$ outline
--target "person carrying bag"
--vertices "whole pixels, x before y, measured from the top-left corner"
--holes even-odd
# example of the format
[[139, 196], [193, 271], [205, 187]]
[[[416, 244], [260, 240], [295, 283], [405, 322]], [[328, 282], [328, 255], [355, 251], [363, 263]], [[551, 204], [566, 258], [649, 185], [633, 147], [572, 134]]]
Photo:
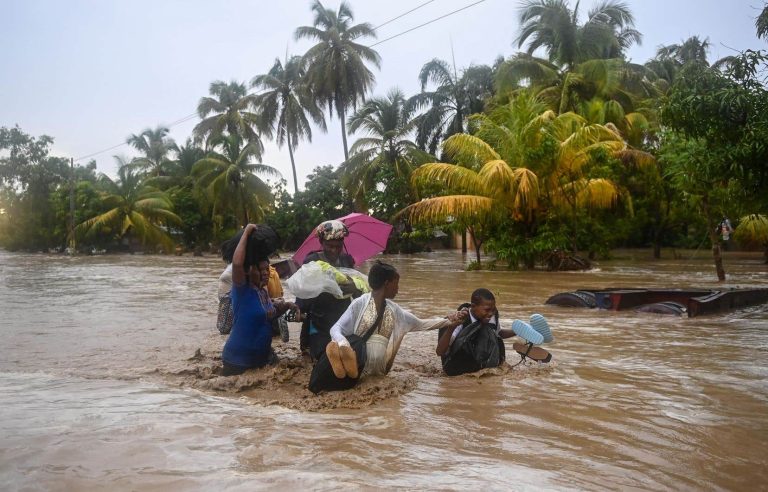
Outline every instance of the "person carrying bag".
[[313, 393], [317, 394], [322, 391], [339, 391], [353, 388], [359, 381], [367, 358], [366, 345], [368, 340], [380, 325], [384, 312], [383, 308], [377, 315], [375, 322], [362, 336], [354, 335], [347, 336], [350, 345], [356, 356], [358, 369], [358, 377], [354, 378], [347, 376], [339, 379], [335, 374], [329, 359], [327, 353], [323, 353], [313, 368], [310, 378], [308, 389]]

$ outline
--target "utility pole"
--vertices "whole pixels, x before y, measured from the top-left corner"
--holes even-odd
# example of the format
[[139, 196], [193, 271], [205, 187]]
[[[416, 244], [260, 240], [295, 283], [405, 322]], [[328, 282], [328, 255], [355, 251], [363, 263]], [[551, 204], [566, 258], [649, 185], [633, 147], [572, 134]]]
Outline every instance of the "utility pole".
[[74, 255], [76, 246], [74, 230], [75, 224], [75, 194], [74, 196], [75, 189], [74, 162], [73, 158], [70, 158], [70, 188], [69, 192], [70, 212], [69, 236], [70, 236], [69, 246], [71, 250], [70, 254]]

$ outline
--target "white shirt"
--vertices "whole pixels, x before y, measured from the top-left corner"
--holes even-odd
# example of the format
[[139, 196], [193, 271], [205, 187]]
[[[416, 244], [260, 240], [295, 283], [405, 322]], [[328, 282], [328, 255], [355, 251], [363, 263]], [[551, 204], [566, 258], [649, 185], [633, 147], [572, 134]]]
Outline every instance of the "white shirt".
[[[449, 345], [453, 343], [464, 327], [463, 325], [459, 325], [453, 331]], [[498, 316], [494, 315], [489, 322], [493, 324], [495, 323], [496, 327], [495, 331], [498, 334], [500, 330]], [[475, 322], [478, 320], [473, 315], [471, 309], [469, 313], [471, 323], [470, 324]]]
[[232, 286], [232, 265], [230, 262], [225, 269], [219, 277], [218, 296], [219, 299], [230, 294]]
[[[424, 320], [418, 318], [392, 301], [387, 299], [386, 301], [384, 317], [393, 316], [393, 329], [389, 336], [384, 358], [383, 371], [375, 373], [386, 374], [391, 369], [395, 356], [405, 334], [411, 331], [438, 329], [450, 325], [450, 321], [444, 318]], [[362, 320], [365, 310], [372, 298], [371, 293], [367, 293], [354, 300], [340, 318], [329, 331], [333, 340], [340, 344], [350, 345], [345, 336], [357, 333], [358, 327]]]

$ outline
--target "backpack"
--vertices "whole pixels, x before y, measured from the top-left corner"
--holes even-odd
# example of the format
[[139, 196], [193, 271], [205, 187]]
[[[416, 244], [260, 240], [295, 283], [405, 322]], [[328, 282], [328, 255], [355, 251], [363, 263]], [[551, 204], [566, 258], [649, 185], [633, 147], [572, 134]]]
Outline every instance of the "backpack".
[[[474, 372], [484, 368], [497, 367], [505, 360], [505, 352], [503, 340], [496, 333], [495, 325], [476, 321], [464, 327], [451, 345], [449, 352], [441, 358], [443, 369], [447, 375], [452, 376]], [[462, 304], [459, 309], [470, 306], [467, 304]]]

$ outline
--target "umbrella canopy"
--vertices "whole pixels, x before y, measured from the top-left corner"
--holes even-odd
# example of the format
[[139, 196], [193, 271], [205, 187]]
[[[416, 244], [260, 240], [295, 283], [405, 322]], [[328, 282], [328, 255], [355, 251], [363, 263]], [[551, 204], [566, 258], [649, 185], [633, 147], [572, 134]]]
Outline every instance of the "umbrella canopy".
[[[353, 257], [357, 265], [385, 250], [392, 226], [368, 215], [357, 213], [352, 213], [338, 219], [346, 225], [349, 234], [344, 240], [344, 250]], [[300, 266], [309, 253], [322, 250], [319, 238], [314, 230], [297, 250], [293, 257], [295, 263]]]

